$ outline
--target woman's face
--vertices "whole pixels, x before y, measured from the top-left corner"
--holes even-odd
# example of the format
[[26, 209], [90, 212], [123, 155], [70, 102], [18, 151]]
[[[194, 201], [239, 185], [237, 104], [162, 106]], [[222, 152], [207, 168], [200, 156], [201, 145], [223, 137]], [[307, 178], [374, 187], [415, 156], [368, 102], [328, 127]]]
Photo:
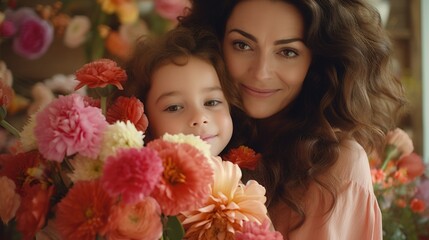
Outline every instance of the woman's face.
[[295, 6], [281, 1], [259, 0], [245, 0], [237, 4], [227, 22], [223, 44], [223, 49], [227, 68], [233, 80], [239, 84], [245, 110], [250, 117], [261, 119], [269, 117], [280, 111], [295, 99], [300, 91], [312, 59], [310, 50], [304, 43], [304, 24], [302, 15]]

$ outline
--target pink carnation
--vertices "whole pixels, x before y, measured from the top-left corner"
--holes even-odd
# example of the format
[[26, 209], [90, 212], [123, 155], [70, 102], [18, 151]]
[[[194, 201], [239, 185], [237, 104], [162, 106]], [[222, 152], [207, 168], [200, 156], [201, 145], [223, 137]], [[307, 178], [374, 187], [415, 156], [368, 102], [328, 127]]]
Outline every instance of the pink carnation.
[[256, 222], [246, 221], [243, 223], [243, 227], [242, 230], [235, 233], [235, 239], [238, 240], [268, 240], [266, 239], [275, 240], [283, 240], [283, 236], [277, 231], [271, 231], [270, 228], [270, 221], [266, 220], [261, 224], [260, 224]]
[[125, 149], [120, 149], [116, 155], [108, 157], [105, 164], [101, 181], [105, 190], [112, 196], [116, 197], [116, 196], [120, 195], [125, 203], [134, 203], [149, 195], [159, 181], [163, 170], [162, 161], [155, 150], [147, 148], [142, 148], [138, 149], [134, 148], [129, 148]]
[[72, 94], [67, 96], [61, 96], [56, 100], [52, 102], [36, 115], [36, 125], [34, 129], [34, 133], [39, 146], [39, 150], [46, 159], [61, 162], [65, 156], [69, 156], [77, 153], [90, 158], [96, 158], [100, 150], [101, 143], [103, 132], [107, 125], [105, 118], [102, 114], [100, 109], [86, 105], [82, 96], [76, 94]]
[[152, 195], [160, 204], [164, 215], [176, 215], [180, 212], [198, 208], [202, 206], [202, 204], [206, 202], [210, 192], [210, 185], [213, 179], [213, 170], [210, 165], [207, 158], [196, 148], [189, 144], [168, 142], [161, 139], [157, 139], [149, 143], [147, 147], [154, 149], [158, 152], [163, 161], [164, 171], [161, 180], [155, 188]]
[[23, 57], [30, 59], [36, 59], [43, 55], [48, 49], [53, 39], [53, 27], [46, 21], [36, 16], [25, 16], [21, 21], [18, 31], [17, 35], [14, 39], [13, 44], [13, 48], [15, 52]]

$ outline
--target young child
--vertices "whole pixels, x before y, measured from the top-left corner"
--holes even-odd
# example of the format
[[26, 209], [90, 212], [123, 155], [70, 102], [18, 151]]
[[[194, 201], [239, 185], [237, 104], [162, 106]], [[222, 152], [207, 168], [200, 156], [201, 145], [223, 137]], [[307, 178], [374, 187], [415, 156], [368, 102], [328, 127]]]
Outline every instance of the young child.
[[220, 47], [216, 38], [205, 31], [192, 31], [182, 28], [175, 28], [158, 39], [146, 39], [138, 44], [136, 51], [127, 68], [129, 79], [125, 88], [127, 93], [137, 97], [145, 104], [145, 112], [150, 122], [146, 134], [146, 139], [150, 140], [161, 136], [165, 133], [174, 134], [180, 133], [196, 135], [211, 145], [211, 152], [214, 156], [218, 155], [228, 143], [232, 135], [232, 122], [230, 114], [230, 108], [228, 103], [238, 105], [238, 97], [235, 86], [228, 79], [222, 58]]

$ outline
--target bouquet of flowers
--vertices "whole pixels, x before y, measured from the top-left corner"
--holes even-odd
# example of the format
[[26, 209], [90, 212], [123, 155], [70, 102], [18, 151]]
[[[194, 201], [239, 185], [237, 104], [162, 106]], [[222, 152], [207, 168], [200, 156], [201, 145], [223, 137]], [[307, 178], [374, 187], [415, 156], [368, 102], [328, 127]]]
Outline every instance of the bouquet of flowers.
[[[255, 181], [241, 183], [241, 170], [237, 164], [210, 156], [210, 146], [198, 137], [183, 134], [167, 135], [144, 144], [144, 133], [148, 125], [142, 102], [135, 98], [119, 97], [112, 102], [107, 101], [112, 85], [122, 90], [122, 84], [127, 78], [125, 71], [112, 60], [102, 59], [85, 65], [74, 74], [79, 82], [76, 89], [86, 86], [97, 90], [101, 97], [97, 99], [75, 93], [59, 97], [31, 116], [22, 131], [18, 131], [4, 120], [6, 113], [4, 109], [14, 91], [0, 85], [1, 125], [21, 138], [12, 153], [0, 155], [0, 215], [5, 231], [14, 228], [20, 233], [14, 237], [27, 239], [158, 239], [283, 239], [279, 233], [271, 231], [265, 203], [265, 189]], [[255, 153], [246, 148], [240, 148], [228, 155], [231, 161], [243, 162], [243, 156], [255, 160]]]
[[429, 182], [425, 173], [425, 166], [420, 156], [415, 153], [408, 155], [398, 159], [399, 155], [398, 150], [394, 145], [387, 145], [385, 151], [384, 158], [380, 166], [375, 165], [371, 170], [374, 189], [383, 217], [383, 235], [384, 239], [394, 240], [405, 239], [413, 239], [418, 240], [429, 239], [429, 208], [426, 207], [429, 202]]

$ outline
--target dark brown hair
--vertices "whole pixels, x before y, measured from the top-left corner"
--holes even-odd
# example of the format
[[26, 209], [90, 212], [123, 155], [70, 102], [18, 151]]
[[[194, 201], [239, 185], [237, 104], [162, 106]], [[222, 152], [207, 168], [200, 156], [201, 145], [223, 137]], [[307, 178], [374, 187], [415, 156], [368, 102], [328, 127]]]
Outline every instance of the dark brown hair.
[[172, 63], [181, 66], [186, 65], [190, 57], [196, 57], [205, 61], [213, 66], [219, 78], [222, 89], [227, 100], [230, 105], [239, 106], [238, 94], [237, 89], [233, 82], [228, 80], [224, 62], [222, 58], [220, 45], [216, 38], [211, 32], [203, 30], [197, 31], [192, 31], [186, 28], [176, 28], [159, 37], [142, 39], [138, 44], [131, 60], [127, 64], [127, 68], [128, 80], [125, 85], [125, 90], [122, 94], [129, 96], [135, 96], [145, 103], [149, 89], [151, 88], [151, 77], [155, 70], [156, 70], [164, 65]]
[[[378, 12], [364, 0], [282, 0], [293, 5], [303, 14], [305, 29], [304, 41], [312, 53], [313, 59], [303, 85], [302, 91], [293, 103], [277, 114], [267, 119], [257, 120], [253, 119], [249, 120], [256, 130], [256, 134], [249, 133], [249, 130], [239, 130], [240, 126], [245, 126], [240, 118], [240, 123], [234, 126], [235, 133], [241, 135], [243, 139], [249, 139], [245, 142], [262, 153], [264, 158], [260, 168], [261, 180], [267, 189], [268, 202], [284, 201], [300, 218], [290, 230], [302, 225], [306, 217], [302, 203], [302, 197], [310, 182], [314, 181], [329, 192], [333, 199], [330, 211], [334, 207], [337, 190], [334, 175], [329, 178], [321, 178], [338, 160], [340, 145], [344, 139], [354, 139], [369, 152], [374, 149], [380, 149], [386, 132], [395, 127], [401, 109], [406, 103], [402, 86], [399, 79], [395, 78], [391, 66], [392, 46], [383, 28]], [[180, 25], [193, 29], [206, 29], [212, 31], [222, 43], [226, 22], [235, 6], [241, 0], [194, 0], [190, 15], [180, 19]]]

